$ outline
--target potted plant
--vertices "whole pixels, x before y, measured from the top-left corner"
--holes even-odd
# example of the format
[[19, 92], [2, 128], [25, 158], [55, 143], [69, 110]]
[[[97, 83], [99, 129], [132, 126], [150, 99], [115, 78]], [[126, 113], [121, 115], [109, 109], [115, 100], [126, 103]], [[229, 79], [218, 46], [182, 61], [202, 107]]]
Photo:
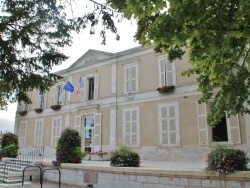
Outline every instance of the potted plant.
[[36, 113], [40, 113], [44, 110], [41, 108], [36, 108], [34, 109]]
[[173, 85], [171, 85], [169, 86], [158, 87], [156, 90], [157, 92], [158, 90], [160, 94], [164, 94], [171, 93], [174, 91], [175, 86]]
[[19, 111], [19, 115], [22, 116], [24, 116], [29, 112], [25, 110], [23, 111]]
[[61, 106], [62, 105], [52, 105], [51, 108], [53, 110], [60, 110]]

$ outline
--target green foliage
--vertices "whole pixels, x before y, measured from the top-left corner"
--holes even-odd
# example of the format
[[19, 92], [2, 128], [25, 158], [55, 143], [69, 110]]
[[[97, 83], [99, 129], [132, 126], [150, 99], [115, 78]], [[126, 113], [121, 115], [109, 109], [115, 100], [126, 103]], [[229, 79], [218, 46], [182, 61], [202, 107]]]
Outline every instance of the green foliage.
[[[80, 33], [84, 29], [89, 26], [90, 34], [95, 34], [95, 26], [101, 23], [102, 28], [100, 32], [102, 39], [102, 44], [106, 43], [106, 32], [110, 31], [113, 33], [118, 33], [113, 20], [119, 17], [113, 9], [107, 4], [101, 4], [94, 1], [83, 1], [79, 2], [63, 0], [55, 0], [51, 1], [45, 0], [35, 0], [31, 1], [23, 0], [1, 0], [0, 31], [0, 89], [0, 109], [6, 109], [8, 102], [19, 102], [23, 101], [28, 104], [32, 102], [26, 93], [33, 89], [38, 89], [43, 93], [56, 83], [61, 77], [51, 72], [53, 66], [58, 65], [69, 58], [59, 51], [65, 47], [71, 45], [72, 41], [71, 33], [74, 32]], [[73, 16], [74, 9], [67, 16], [67, 9], [75, 6], [75, 2], [83, 7], [78, 6], [76, 12], [82, 10], [78, 17]], [[119, 40], [119, 35], [116, 35], [116, 39]]]
[[111, 153], [110, 164], [111, 166], [120, 167], [139, 167], [140, 165], [140, 157], [137, 153], [132, 151], [131, 147], [124, 145], [120, 145], [116, 150]]
[[3, 149], [2, 153], [3, 157], [8, 157], [15, 158], [17, 155], [17, 145], [16, 145], [13, 143], [10, 144], [3, 148]]
[[[194, 67], [182, 73], [186, 76], [193, 74], [197, 76], [198, 85], [198, 89], [203, 95], [199, 102], [206, 102], [212, 99], [215, 102], [207, 119], [209, 125], [214, 126], [225, 114], [226, 111], [229, 116], [239, 113], [250, 113], [250, 80], [249, 67], [250, 61], [249, 48], [250, 34], [249, 36], [250, 26], [250, 2], [243, 0], [236, 1], [230, 0], [218, 0], [210, 1], [200, 0], [192, 1], [160, 0], [126, 0], [126, 6], [122, 7], [125, 17], [129, 19], [133, 17], [138, 20], [138, 26], [135, 38], [143, 45], [150, 45], [154, 42], [155, 52], [167, 52], [169, 60], [181, 59], [186, 50], [189, 56], [189, 63]], [[121, 6], [115, 1], [111, 1], [116, 8]]]
[[208, 155], [207, 162], [207, 166], [205, 170], [208, 172], [218, 172], [220, 176], [224, 176], [238, 171], [244, 171], [248, 170], [247, 165], [249, 161], [249, 159], [244, 151], [237, 149], [230, 149], [225, 146], [220, 145], [216, 145]]
[[17, 147], [18, 150], [18, 139], [17, 135], [14, 134], [9, 132], [10, 133], [7, 133], [3, 134], [3, 136], [1, 144], [1, 148], [5, 148], [7, 146], [11, 144], [15, 144]]
[[81, 138], [79, 134], [76, 130], [70, 128], [66, 128], [61, 134], [61, 137], [57, 140], [56, 149], [56, 158], [58, 163], [81, 163], [81, 160], [85, 155], [86, 154], [81, 151]]

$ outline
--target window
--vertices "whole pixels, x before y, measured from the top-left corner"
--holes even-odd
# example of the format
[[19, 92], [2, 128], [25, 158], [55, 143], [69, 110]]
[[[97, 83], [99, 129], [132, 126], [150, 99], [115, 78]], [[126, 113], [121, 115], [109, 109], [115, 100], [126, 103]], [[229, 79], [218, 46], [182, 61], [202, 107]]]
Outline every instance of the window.
[[25, 146], [26, 144], [26, 135], [27, 125], [27, 121], [21, 121], [20, 124], [20, 131], [19, 140], [20, 138], [19, 142], [20, 146]]
[[236, 144], [241, 142], [240, 132], [239, 125], [238, 115], [234, 116], [230, 116], [230, 118], [227, 118], [226, 115], [216, 124], [214, 128], [211, 128], [207, 126], [207, 111], [209, 111], [209, 106], [213, 105], [211, 103], [208, 105], [204, 103], [200, 104], [197, 103], [198, 124], [199, 137], [199, 141], [200, 145], [207, 145], [212, 142], [226, 142]]
[[160, 57], [162, 58], [158, 58], [159, 75], [159, 83], [160, 87], [165, 86], [176, 85], [176, 81], [175, 68], [175, 63], [173, 62], [169, 62], [166, 57]]
[[124, 66], [124, 71], [125, 79], [124, 77], [125, 82], [124, 87], [125, 85], [124, 91], [125, 89], [125, 94], [129, 93], [132, 92], [130, 93], [138, 92], [139, 88], [138, 87], [138, 64], [132, 63], [134, 64], [131, 64]]
[[123, 110], [123, 140], [126, 145], [135, 146], [139, 146], [140, 144], [140, 124], [139, 113], [139, 109], [138, 107], [134, 107], [132, 108], [128, 108]]
[[96, 75], [88, 75], [84, 77], [82, 77], [82, 87], [80, 89], [80, 95], [81, 101], [89, 100], [98, 99], [99, 81], [99, 74], [94, 74]]
[[[19, 104], [19, 111], [29, 111], [30, 105], [31, 104], [28, 104], [23, 101], [22, 100]], [[31, 97], [31, 92], [27, 92], [27, 95], [30, 99]]]
[[179, 113], [178, 109], [178, 105], [177, 101], [172, 103], [161, 104], [158, 106], [159, 114], [159, 131], [160, 141], [160, 145], [165, 146], [179, 145], [180, 144], [179, 125], [179, 119], [178, 115]]
[[48, 92], [44, 93], [40, 93], [40, 92], [38, 89], [36, 92], [36, 97], [35, 108], [46, 108], [47, 93]]
[[89, 78], [88, 81], [88, 100], [90, 100], [94, 99], [94, 78]]
[[34, 142], [34, 146], [42, 146], [42, 142], [43, 128], [43, 119], [37, 119], [36, 122], [35, 131]]
[[52, 120], [52, 135], [51, 142], [51, 146], [55, 146], [56, 145], [56, 141], [58, 137], [59, 138], [61, 133], [61, 129], [62, 119], [61, 117], [54, 117]]
[[52, 89], [52, 104], [55, 105], [63, 105], [64, 103], [65, 94], [65, 90], [63, 90], [63, 86], [61, 85], [57, 85], [59, 86], [54, 86]]
[[216, 124], [215, 127], [212, 128], [212, 141], [215, 142], [227, 142], [228, 140], [228, 133], [227, 126], [226, 117], [224, 116], [221, 120], [221, 121]]
[[85, 138], [84, 142], [84, 150], [87, 152], [96, 151], [100, 151], [101, 149], [101, 115], [102, 114], [98, 113], [91, 116], [86, 116], [84, 119], [84, 134]]
[[84, 121], [85, 131], [85, 147], [84, 151], [86, 152], [90, 152], [93, 150], [91, 149], [92, 145], [94, 136], [94, 116], [89, 116], [85, 117], [85, 123]]

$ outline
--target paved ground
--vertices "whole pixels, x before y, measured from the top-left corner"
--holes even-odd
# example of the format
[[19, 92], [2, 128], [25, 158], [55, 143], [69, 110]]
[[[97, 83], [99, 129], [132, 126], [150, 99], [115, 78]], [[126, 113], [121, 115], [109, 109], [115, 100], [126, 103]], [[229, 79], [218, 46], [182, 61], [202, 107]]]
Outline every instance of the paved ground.
[[[206, 164], [205, 162], [196, 162], [188, 161], [190, 162], [184, 161], [157, 161], [142, 161], [141, 163], [141, 167], [138, 168], [165, 169], [171, 170], [174, 169], [181, 169], [198, 170], [202, 170], [205, 168]], [[3, 185], [5, 184], [0, 184], [0, 188], [12, 187], [13, 188], [39, 188], [42, 186], [38, 183], [40, 182], [33, 183], [25, 182], [24, 186], [21, 185], [21, 183], [17, 184], [9, 184]], [[81, 165], [90, 166], [101, 166], [105, 167], [106, 166], [110, 166], [110, 161], [83, 161]], [[44, 180], [43, 184], [43, 188], [55, 188], [59, 187], [57, 183], [49, 182]], [[61, 184], [60, 188], [87, 188], [83, 186], [75, 186], [63, 184]], [[44, 162], [48, 162], [51, 163], [51, 161], [45, 159]]]

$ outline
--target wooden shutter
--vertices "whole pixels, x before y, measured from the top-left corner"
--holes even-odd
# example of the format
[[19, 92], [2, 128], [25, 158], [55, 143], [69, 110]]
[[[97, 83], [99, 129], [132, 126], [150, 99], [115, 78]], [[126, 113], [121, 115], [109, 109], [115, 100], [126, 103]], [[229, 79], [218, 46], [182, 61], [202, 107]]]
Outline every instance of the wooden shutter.
[[[67, 102], [70, 102], [71, 100], [71, 95], [72, 93], [71, 92], [67, 92]], [[72, 76], [69, 76], [68, 80], [71, 84], [72, 82]], [[74, 89], [75, 89], [75, 88], [74, 87]]]
[[139, 116], [138, 118], [138, 111], [136, 110], [131, 110], [131, 129], [130, 127], [131, 131], [131, 139], [130, 143], [132, 143], [129, 145], [134, 146], [139, 146], [139, 141], [138, 136], [139, 138], [138, 131], [139, 133], [138, 128], [139, 128], [138, 123], [139, 123], [138, 120]]
[[52, 105], [53, 105], [57, 104], [56, 99], [56, 86], [53, 86], [52, 89]]
[[39, 119], [41, 120], [36, 120], [35, 136], [34, 142], [35, 141], [34, 145], [37, 146], [42, 146], [42, 138], [43, 124], [43, 120]]
[[208, 143], [208, 129], [206, 121], [207, 114], [206, 105], [207, 104], [203, 103], [201, 104], [197, 103], [197, 109], [198, 125], [199, 142], [200, 145], [208, 145], [209, 141]]
[[168, 86], [173, 85], [173, 70], [172, 63], [171, 63], [166, 60], [165, 59], [166, 63], [166, 85]]
[[25, 146], [26, 142], [26, 137], [27, 123], [26, 121], [22, 121], [21, 123], [20, 121], [20, 143], [19, 141], [20, 145], [21, 146]]
[[159, 75], [159, 86], [161, 87], [166, 85], [165, 80], [166, 82], [166, 71], [165, 73], [166, 69], [165, 58], [162, 58], [158, 60]]
[[43, 103], [42, 108], [46, 108], [47, 98], [48, 91], [47, 93], [47, 90], [44, 94], [43, 92]]
[[61, 95], [60, 99], [61, 105], [64, 105], [65, 99], [65, 90], [63, 88], [63, 84], [60, 89], [61, 91], [60, 92], [61, 94], [60, 97]]
[[41, 95], [40, 97], [40, 92], [37, 88], [36, 90], [36, 95], [35, 104], [35, 108], [40, 108], [40, 99]]
[[75, 116], [75, 130], [79, 132], [80, 134], [81, 120], [81, 116]]
[[98, 113], [94, 115], [94, 140], [93, 138], [94, 144], [94, 151], [101, 151], [101, 113]]
[[230, 118], [227, 118], [227, 122], [228, 126], [230, 139], [230, 143], [235, 144], [240, 144], [241, 142], [240, 132], [239, 123], [238, 115], [234, 116], [230, 116]]
[[131, 67], [130, 68], [130, 73], [131, 71], [130, 76], [131, 76], [130, 79], [131, 81], [130, 82], [131, 92], [136, 92], [137, 90], [137, 66], [133, 66]]
[[131, 90], [131, 89], [130, 86], [131, 88], [130, 83], [130, 67], [126, 67], [125, 70], [125, 94], [129, 93]]
[[131, 128], [130, 123], [131, 115], [129, 110], [124, 110], [123, 113], [123, 120], [124, 118], [123, 122], [124, 121], [123, 125], [124, 123], [123, 134], [123, 138], [124, 142], [126, 145], [130, 145], [131, 144], [130, 141]]
[[160, 109], [160, 113], [159, 111], [160, 115], [160, 141], [161, 145], [169, 145], [168, 130], [169, 130], [168, 125], [168, 110], [167, 106], [161, 106]]
[[85, 100], [85, 79], [86, 78], [82, 77], [82, 85], [83, 85], [80, 89], [80, 100], [83, 101]]
[[159, 116], [160, 128], [159, 126], [160, 141], [161, 145], [179, 145], [180, 143], [179, 126], [178, 107], [178, 103], [174, 102], [176, 103], [163, 104], [159, 106]]
[[56, 145], [56, 140], [59, 136], [60, 138], [61, 128], [61, 118], [53, 118], [52, 133], [52, 138], [51, 145], [54, 146]]
[[169, 129], [169, 144], [172, 145], [179, 145], [180, 143], [179, 131], [178, 120], [178, 113], [177, 104], [172, 104], [168, 106], [169, 115], [168, 119]]
[[98, 99], [98, 95], [99, 81], [99, 74], [98, 74], [94, 76], [94, 99]]

